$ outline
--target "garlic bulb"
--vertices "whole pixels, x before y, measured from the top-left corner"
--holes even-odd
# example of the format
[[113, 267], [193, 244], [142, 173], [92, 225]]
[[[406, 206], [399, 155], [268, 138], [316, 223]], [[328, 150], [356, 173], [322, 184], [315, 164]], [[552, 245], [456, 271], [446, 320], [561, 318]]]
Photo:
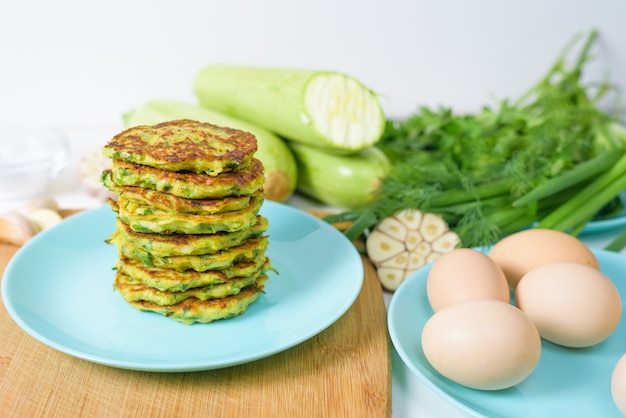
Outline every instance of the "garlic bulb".
[[366, 242], [366, 249], [369, 258], [375, 266], [382, 285], [388, 290], [395, 291], [404, 280], [419, 268], [457, 247], [460, 242], [459, 236], [454, 232], [449, 230], [449, 226], [441, 216], [431, 213], [423, 213], [418, 210], [403, 210], [381, 221], [368, 236]]

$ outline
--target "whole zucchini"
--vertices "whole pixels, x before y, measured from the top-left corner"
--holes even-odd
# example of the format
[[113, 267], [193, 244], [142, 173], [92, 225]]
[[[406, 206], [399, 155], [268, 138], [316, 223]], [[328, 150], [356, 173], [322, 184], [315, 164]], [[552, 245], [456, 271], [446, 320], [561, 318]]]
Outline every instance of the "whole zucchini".
[[378, 187], [383, 177], [389, 172], [390, 164], [385, 154], [375, 146], [369, 147], [353, 154], [341, 155], [330, 152], [305, 144], [290, 142], [289, 144], [296, 158], [299, 173], [297, 189], [301, 193], [326, 204], [340, 208], [351, 209], [363, 206], [373, 199], [373, 193]]
[[167, 99], [156, 99], [148, 102], [124, 115], [124, 124], [129, 127], [142, 124], [149, 125], [176, 119], [191, 119], [199, 121], [246, 131], [252, 133], [257, 139], [258, 150], [255, 155], [264, 165], [266, 178], [264, 188], [266, 198], [273, 201], [284, 202], [294, 193], [297, 183], [297, 169], [294, 157], [290, 149], [281, 138], [261, 127], [237, 119], [203, 107], [199, 105]]
[[385, 117], [376, 94], [352, 77], [337, 72], [278, 68], [267, 68], [221, 65], [211, 65], [201, 70], [194, 80], [194, 92], [202, 105], [261, 126], [287, 139], [345, 153], [355, 152], [371, 146], [381, 138], [385, 125]]

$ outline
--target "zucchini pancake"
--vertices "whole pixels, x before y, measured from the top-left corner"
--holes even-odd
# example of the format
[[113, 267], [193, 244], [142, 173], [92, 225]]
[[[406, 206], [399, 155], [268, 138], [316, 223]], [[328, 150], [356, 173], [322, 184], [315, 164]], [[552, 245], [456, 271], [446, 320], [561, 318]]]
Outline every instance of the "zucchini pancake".
[[123, 161], [174, 172], [184, 171], [214, 175], [225, 172], [235, 171], [249, 163], [257, 149], [257, 140], [251, 133], [188, 120], [177, 120], [150, 126], [138, 126], [125, 130], [110, 140], [104, 149], [104, 154], [115, 162]]
[[257, 147], [255, 136], [249, 133], [190, 120], [175, 120], [151, 126], [135, 126], [116, 135], [104, 146], [104, 154], [113, 160], [112, 168], [102, 172], [101, 181], [117, 198], [108, 200], [112, 210], [116, 212], [116, 228], [106, 242], [117, 246], [119, 253], [113, 286], [129, 305], [142, 311], [158, 313], [185, 324], [207, 323], [240, 315], [262, 294], [269, 272], [276, 272], [265, 253], [268, 245], [268, 219], [259, 214], [263, 201], [264, 170], [262, 163], [254, 157]]

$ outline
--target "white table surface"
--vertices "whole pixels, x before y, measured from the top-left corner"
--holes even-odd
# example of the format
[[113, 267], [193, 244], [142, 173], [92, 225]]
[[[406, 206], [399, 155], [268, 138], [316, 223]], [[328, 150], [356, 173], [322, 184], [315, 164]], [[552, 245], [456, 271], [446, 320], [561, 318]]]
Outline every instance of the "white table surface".
[[[439, 417], [454, 418], [470, 417], [471, 415], [445, 400], [428, 387], [406, 367], [391, 344], [392, 362], [392, 414], [393, 418], [409, 417], [414, 418], [418, 417], [431, 418]], [[61, 208], [74, 209], [78, 208], [88, 209], [97, 207], [105, 203], [86, 194], [79, 183], [76, 173], [78, 161], [85, 152], [102, 146], [115, 134], [122, 130], [122, 126], [108, 126], [106, 127], [73, 127], [61, 128], [62, 132], [66, 134], [70, 141], [71, 147], [71, 158], [68, 165], [52, 184], [50, 193], [57, 201]], [[609, 231], [603, 233], [582, 236], [583, 241], [591, 247], [601, 248], [609, 242], [620, 231]], [[305, 209], [317, 206], [306, 198], [296, 195], [287, 204]], [[0, 214], [24, 205], [26, 201], [18, 201], [2, 200], [0, 204]], [[384, 296], [386, 307], [394, 294], [385, 291]]]

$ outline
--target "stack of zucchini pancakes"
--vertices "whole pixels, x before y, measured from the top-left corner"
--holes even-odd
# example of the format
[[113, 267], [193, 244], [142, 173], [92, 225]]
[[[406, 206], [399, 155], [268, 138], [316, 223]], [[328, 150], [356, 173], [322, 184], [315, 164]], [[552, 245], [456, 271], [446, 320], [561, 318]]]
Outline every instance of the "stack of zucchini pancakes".
[[103, 172], [101, 182], [118, 197], [108, 202], [116, 213], [116, 228], [107, 242], [117, 245], [119, 254], [114, 282], [114, 286], [129, 304], [140, 310], [156, 312], [184, 323], [205, 323], [240, 315], [260, 296], [272, 267], [266, 255], [268, 220], [259, 214], [263, 201], [264, 172], [262, 163], [254, 157], [257, 147], [256, 139], [251, 133], [188, 120], [176, 120], [152, 126], [138, 126], [125, 130], [111, 139], [104, 147], [104, 154], [112, 160], [112, 168]]

